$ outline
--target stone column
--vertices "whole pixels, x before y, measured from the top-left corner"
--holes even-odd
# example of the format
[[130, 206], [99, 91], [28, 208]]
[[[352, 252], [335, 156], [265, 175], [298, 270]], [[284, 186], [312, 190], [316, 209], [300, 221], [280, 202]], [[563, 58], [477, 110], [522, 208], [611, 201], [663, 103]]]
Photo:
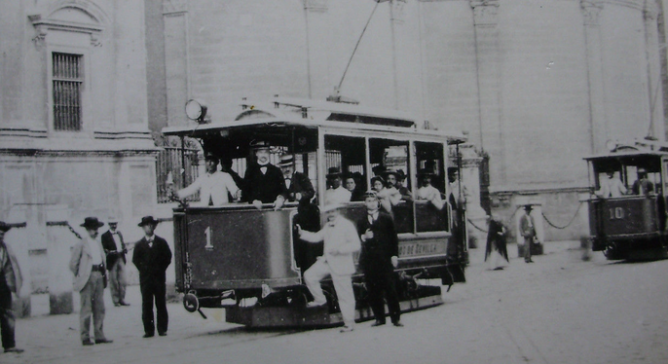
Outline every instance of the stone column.
[[599, 24], [599, 20], [600, 14], [603, 9], [603, 5], [602, 1], [596, 0], [582, 0], [581, 5], [583, 16], [585, 36], [585, 50], [587, 62], [590, 113], [589, 128], [592, 153], [598, 153], [606, 151], [606, 143], [608, 139], [608, 134], [605, 111], [605, 90], [604, 86], [601, 48], [602, 48], [601, 32]]
[[489, 152], [495, 158], [490, 165], [493, 180], [495, 184], [505, 184], [506, 179], [505, 164], [504, 131], [501, 108], [501, 83], [499, 71], [499, 46], [497, 22], [497, 14], [499, 6], [499, 0], [470, 0], [470, 5], [473, 11], [476, 48], [476, 57], [479, 109], [479, 139], [480, 147]]
[[655, 0], [646, 0], [643, 14], [645, 29], [645, 42], [647, 62], [649, 100], [649, 113], [651, 125], [647, 134], [660, 140], [665, 140], [665, 120], [663, 105], [663, 95], [661, 71], [661, 62], [659, 52], [659, 40], [657, 18], [659, 10]]

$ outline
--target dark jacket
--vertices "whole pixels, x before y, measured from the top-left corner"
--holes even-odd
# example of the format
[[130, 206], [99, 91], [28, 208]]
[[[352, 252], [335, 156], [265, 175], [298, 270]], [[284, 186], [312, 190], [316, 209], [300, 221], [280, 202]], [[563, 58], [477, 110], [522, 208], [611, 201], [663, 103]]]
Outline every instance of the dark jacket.
[[289, 194], [289, 201], [296, 201], [296, 194], [301, 192], [301, 200], [297, 201], [301, 204], [304, 203], [309, 203], [314, 196], [315, 195], [315, 191], [311, 182], [307, 176], [299, 172], [295, 172], [292, 177], [290, 186], [288, 190]]
[[153, 246], [150, 248], [146, 237], [142, 238], [135, 246], [132, 261], [139, 271], [140, 283], [141, 286], [159, 284], [164, 285], [166, 279], [165, 272], [171, 262], [172, 254], [167, 242], [162, 238], [158, 236], [154, 236]]
[[259, 164], [252, 164], [246, 171], [244, 179], [245, 190], [243, 190], [244, 194], [244, 200], [251, 203], [255, 200], [259, 200], [263, 203], [273, 203], [280, 194], [287, 198], [287, 190], [282, 171], [277, 167], [270, 164], [266, 165], [267, 169], [266, 174], [262, 174]]
[[107, 269], [111, 270], [118, 259], [122, 259], [123, 263], [127, 263], [126, 258], [126, 254], [122, 251], [126, 249], [126, 248], [122, 234], [118, 231], [118, 236], [120, 240], [121, 248], [121, 252], [117, 251], [116, 244], [110, 231], [107, 231], [101, 235], [101, 241], [103, 249], [105, 250], [106, 256]]
[[503, 225], [499, 222], [495, 220], [491, 219], [489, 224], [485, 257], [485, 262], [490, 254], [491, 254], [493, 249], [498, 251], [502, 257], [504, 257], [506, 261], [509, 261], [507, 251], [506, 236]]
[[362, 242], [362, 246], [360, 258], [360, 267], [364, 270], [382, 268], [387, 268], [392, 269], [391, 256], [399, 256], [398, 239], [393, 220], [388, 213], [380, 212], [378, 218], [371, 224], [367, 215], [358, 221], [357, 226], [358, 233], [361, 237], [369, 228], [374, 234], [374, 238]]

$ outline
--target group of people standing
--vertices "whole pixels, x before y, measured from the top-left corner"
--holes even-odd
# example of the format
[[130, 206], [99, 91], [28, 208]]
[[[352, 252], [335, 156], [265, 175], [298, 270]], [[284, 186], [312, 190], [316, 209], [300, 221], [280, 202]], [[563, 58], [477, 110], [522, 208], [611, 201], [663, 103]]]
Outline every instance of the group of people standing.
[[[126, 286], [125, 275], [126, 255], [130, 252], [117, 228], [118, 222], [114, 218], [108, 220], [109, 230], [99, 237], [98, 231], [105, 224], [94, 217], [87, 217], [81, 225], [86, 231], [86, 235], [74, 245], [69, 266], [74, 275], [74, 290], [80, 293], [80, 336], [82, 345], [106, 344], [114, 342], [105, 336], [103, 326], [105, 314], [104, 290], [109, 285], [114, 306], [130, 306], [125, 300], [125, 292]], [[144, 231], [144, 237], [133, 245], [132, 263], [138, 268], [142, 301], [142, 317], [145, 338], [154, 337], [156, 328], [153, 308], [154, 302], [157, 312], [157, 331], [160, 336], [167, 335], [168, 319], [166, 303], [166, 270], [171, 263], [172, 254], [166, 240], [154, 234], [158, 221], [151, 216], [145, 216], [138, 225]], [[93, 341], [90, 334], [91, 320], [93, 325]]]

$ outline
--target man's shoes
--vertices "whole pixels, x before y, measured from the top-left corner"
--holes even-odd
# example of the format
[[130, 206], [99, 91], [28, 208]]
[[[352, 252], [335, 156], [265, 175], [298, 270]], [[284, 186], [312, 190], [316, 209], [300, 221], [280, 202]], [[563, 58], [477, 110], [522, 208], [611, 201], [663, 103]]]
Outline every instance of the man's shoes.
[[92, 346], [95, 344], [89, 339], [87, 340], [83, 340], [82, 343], [83, 346]]
[[118, 303], [120, 304], [118, 305], [123, 306], [130, 306], [130, 304], [123, 301], [122, 301]]
[[387, 323], [383, 321], [376, 320], [371, 326], [371, 327], [375, 327], [379, 326], [384, 325]]
[[393, 322], [393, 325], [396, 327], [404, 327], [404, 325], [399, 321], [395, 321], [397, 322]]
[[113, 340], [111, 340], [104, 338], [106, 339], [97, 339], [95, 340], [95, 344], [108, 344], [113, 343]]
[[115, 308], [116, 307], [118, 307], [122, 304], [118, 303], [114, 303]]
[[313, 302], [308, 302], [306, 305], [307, 308], [313, 308], [320, 307], [324, 306], [327, 302], [326, 301], [321, 303], [320, 302], [312, 301]]
[[354, 331], [354, 327], [346, 325], [342, 328], [341, 328], [340, 332], [343, 333]]
[[12, 348], [8, 348], [4, 349], [4, 352], [7, 353], [23, 353], [24, 351], [24, 350], [19, 348], [13, 347]]
[[162, 336], [167, 336], [167, 333], [165, 332], [161, 332], [157, 335]]
[[529, 260], [525, 260], [525, 263], [534, 263], [534, 260], [533, 262], [530, 258]]
[[154, 333], [145, 333], [143, 336], [143, 338], [149, 338], [154, 337]]

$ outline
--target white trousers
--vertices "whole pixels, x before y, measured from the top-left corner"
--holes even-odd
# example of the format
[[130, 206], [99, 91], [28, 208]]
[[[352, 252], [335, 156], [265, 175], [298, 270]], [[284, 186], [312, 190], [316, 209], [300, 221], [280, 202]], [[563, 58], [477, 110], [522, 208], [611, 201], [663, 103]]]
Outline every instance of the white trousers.
[[323, 304], [327, 301], [319, 282], [326, 277], [331, 276], [344, 322], [347, 326], [351, 326], [355, 324], [355, 301], [351, 275], [340, 275], [332, 272], [326, 261], [319, 259], [304, 273], [304, 278], [306, 285], [314, 298], [314, 302]]

